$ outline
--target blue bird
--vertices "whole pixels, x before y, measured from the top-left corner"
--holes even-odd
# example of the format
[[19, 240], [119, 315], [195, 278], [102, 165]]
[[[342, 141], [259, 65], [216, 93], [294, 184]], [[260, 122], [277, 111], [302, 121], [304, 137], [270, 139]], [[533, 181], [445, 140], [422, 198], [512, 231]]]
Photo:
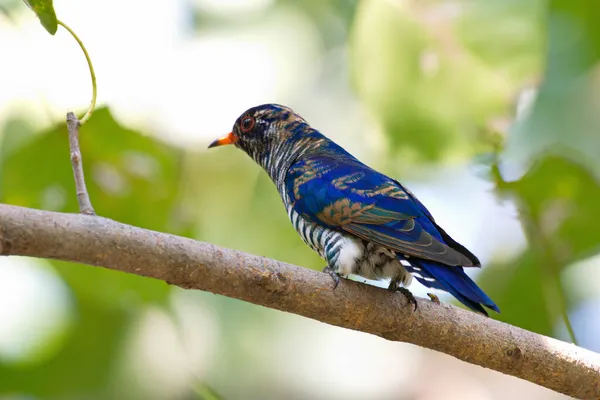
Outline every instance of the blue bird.
[[324, 271], [332, 276], [337, 287], [339, 276], [357, 275], [370, 279], [392, 279], [388, 289], [401, 292], [416, 306], [416, 301], [407, 287], [414, 276], [424, 286], [448, 292], [471, 309], [487, 315], [483, 305], [499, 313], [497, 305], [465, 274], [463, 267], [481, 267], [476, 256], [449, 236], [436, 222], [424, 205], [407, 189], [397, 181], [368, 167], [311, 126], [290, 108], [274, 104], [265, 104], [248, 109], [235, 122], [231, 133], [212, 142], [208, 148], [231, 144], [242, 150], [263, 167], [277, 187], [293, 226], [306, 244], [320, 255], [327, 263]]

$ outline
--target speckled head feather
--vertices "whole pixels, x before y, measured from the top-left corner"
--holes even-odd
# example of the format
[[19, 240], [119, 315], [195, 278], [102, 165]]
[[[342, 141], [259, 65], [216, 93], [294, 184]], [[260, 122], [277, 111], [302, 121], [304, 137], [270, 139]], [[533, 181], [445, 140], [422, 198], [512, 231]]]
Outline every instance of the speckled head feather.
[[306, 124], [306, 121], [299, 116], [291, 109], [287, 107], [275, 104], [266, 104], [247, 109], [236, 121], [233, 127], [232, 132], [236, 135], [238, 139], [234, 145], [239, 148], [250, 154], [263, 152], [267, 150], [277, 143], [289, 137], [292, 132], [296, 130], [293, 125]]
[[300, 116], [288, 107], [276, 104], [264, 104], [250, 108], [246, 111], [235, 121], [232, 131], [229, 135], [231, 143], [245, 152], [266, 170], [274, 181], [277, 181], [283, 171], [303, 152], [324, 142], [324, 137], [314, 129]]

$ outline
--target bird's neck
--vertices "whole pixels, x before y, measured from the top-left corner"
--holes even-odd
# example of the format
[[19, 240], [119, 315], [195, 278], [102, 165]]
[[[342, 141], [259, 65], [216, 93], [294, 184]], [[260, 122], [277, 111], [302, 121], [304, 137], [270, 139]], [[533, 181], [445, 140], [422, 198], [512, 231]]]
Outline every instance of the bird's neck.
[[283, 183], [285, 176], [291, 165], [308, 153], [313, 153], [316, 149], [330, 141], [317, 131], [309, 127], [310, 131], [304, 131], [300, 138], [296, 135], [291, 135], [286, 139], [273, 144], [269, 150], [252, 158], [263, 167], [275, 184], [279, 185]]
[[289, 168], [295, 161], [302, 152], [301, 149], [297, 149], [291, 144], [283, 142], [263, 154], [253, 157], [258, 164], [261, 165], [276, 185], [277, 184], [282, 182], [285, 178], [285, 174]]

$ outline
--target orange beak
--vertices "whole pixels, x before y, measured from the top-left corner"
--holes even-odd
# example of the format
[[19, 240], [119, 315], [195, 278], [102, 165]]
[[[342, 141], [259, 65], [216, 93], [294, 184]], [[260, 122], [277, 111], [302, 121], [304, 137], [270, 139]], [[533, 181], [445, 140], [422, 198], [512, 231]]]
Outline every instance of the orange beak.
[[238, 137], [231, 132], [230, 133], [213, 141], [213, 142], [209, 144], [208, 148], [211, 148], [226, 145], [234, 144], [238, 139]]

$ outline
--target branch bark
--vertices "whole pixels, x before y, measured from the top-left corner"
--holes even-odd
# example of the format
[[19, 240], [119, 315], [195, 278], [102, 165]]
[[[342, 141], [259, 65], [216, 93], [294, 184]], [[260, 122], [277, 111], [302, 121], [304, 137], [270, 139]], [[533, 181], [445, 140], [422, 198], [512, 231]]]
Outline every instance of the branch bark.
[[373, 334], [389, 340], [406, 342], [445, 353], [462, 360], [526, 380], [576, 398], [587, 399], [600, 398], [600, 355], [567, 343], [537, 334], [446, 304], [439, 305], [424, 299], [418, 299], [418, 310], [413, 312], [403, 295], [344, 279], [334, 292], [330, 276], [319, 272], [189, 239], [147, 230], [123, 224], [101, 217], [50, 212], [0, 204], [0, 255], [16, 255], [63, 260], [98, 266], [158, 279], [183, 288], [204, 290], [315, 319], [330, 324]]

